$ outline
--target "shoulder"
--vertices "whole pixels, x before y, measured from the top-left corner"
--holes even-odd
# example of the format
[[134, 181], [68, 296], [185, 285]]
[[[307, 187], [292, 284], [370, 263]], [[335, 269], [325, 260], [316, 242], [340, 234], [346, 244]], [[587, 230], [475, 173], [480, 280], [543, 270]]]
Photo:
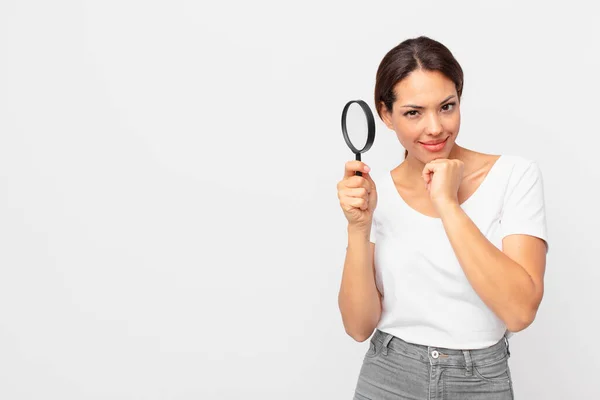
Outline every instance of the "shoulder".
[[510, 154], [503, 154], [501, 157], [506, 163], [518, 168], [526, 168], [532, 165], [532, 164], [536, 164], [538, 163], [534, 160], [520, 155]]
[[541, 175], [541, 170], [537, 161], [533, 159], [519, 155], [509, 154], [503, 154], [499, 161], [503, 162], [504, 167], [512, 181], [519, 180], [526, 177], [535, 178]]
[[501, 166], [499, 175], [501, 176], [502, 186], [505, 192], [505, 200], [512, 197], [517, 198], [522, 198], [536, 196], [543, 197], [543, 180], [542, 171], [536, 160], [518, 155], [503, 155], [502, 158], [503, 165]]
[[477, 153], [473, 162], [476, 166], [472, 169], [478, 174], [482, 174], [483, 176], [490, 175], [494, 177], [489, 179], [500, 180], [500, 181], [513, 180], [524, 174], [529, 170], [536, 169], [538, 168], [537, 163], [533, 160], [519, 155], [509, 154], [495, 154]]

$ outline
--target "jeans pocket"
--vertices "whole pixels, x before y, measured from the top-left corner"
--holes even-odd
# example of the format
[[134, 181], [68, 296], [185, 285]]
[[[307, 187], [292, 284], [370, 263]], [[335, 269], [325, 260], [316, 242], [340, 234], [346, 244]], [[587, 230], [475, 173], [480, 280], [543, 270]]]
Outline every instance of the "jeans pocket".
[[486, 364], [474, 365], [473, 368], [475, 375], [484, 380], [490, 382], [494, 382], [498, 383], [509, 382], [511, 379], [510, 371], [508, 363], [508, 357], [503, 357], [502, 359]]

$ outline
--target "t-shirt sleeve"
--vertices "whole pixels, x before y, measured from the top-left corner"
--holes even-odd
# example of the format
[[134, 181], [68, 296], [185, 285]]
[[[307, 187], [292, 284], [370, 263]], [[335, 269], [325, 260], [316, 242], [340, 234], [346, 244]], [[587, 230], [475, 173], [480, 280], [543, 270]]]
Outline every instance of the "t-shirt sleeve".
[[546, 243], [546, 252], [549, 251], [543, 182], [542, 174], [538, 165], [535, 161], [531, 161], [520, 176], [507, 188], [507, 194], [500, 223], [503, 237], [513, 234], [524, 234], [537, 237], [543, 239]]

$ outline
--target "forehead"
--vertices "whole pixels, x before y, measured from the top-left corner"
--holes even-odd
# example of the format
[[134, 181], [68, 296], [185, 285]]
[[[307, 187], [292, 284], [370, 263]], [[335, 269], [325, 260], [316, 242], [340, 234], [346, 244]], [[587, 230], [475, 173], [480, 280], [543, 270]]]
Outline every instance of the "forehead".
[[440, 101], [453, 94], [457, 94], [454, 82], [447, 77], [442, 73], [438, 71], [433, 71], [415, 70], [395, 85], [394, 90], [397, 102], [403, 102], [420, 104], [433, 103], [437, 106]]

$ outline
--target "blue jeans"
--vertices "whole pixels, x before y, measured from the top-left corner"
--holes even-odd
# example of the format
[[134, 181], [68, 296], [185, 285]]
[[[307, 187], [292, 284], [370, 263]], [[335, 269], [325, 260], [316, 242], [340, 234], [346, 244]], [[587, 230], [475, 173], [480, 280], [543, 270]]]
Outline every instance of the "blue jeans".
[[354, 400], [421, 399], [434, 400], [503, 400], [514, 399], [511, 375], [508, 363], [510, 355], [508, 340], [505, 336], [497, 343], [487, 348], [471, 350], [450, 349], [413, 344], [377, 329], [370, 340], [370, 347], [365, 355], [354, 394]]

